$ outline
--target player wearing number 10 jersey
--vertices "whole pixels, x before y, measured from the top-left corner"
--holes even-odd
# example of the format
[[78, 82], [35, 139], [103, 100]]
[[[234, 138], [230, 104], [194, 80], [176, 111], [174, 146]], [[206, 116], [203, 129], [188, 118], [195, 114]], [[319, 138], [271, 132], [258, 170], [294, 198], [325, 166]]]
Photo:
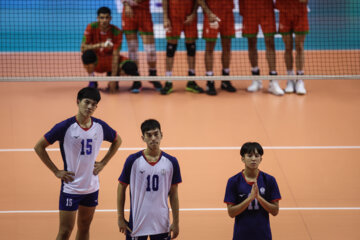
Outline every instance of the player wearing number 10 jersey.
[[282, 198], [276, 181], [274, 177], [259, 170], [258, 167], [262, 159], [263, 151], [261, 145], [255, 142], [250, 144], [250, 142], [243, 145], [240, 152], [242, 157], [242, 160], [245, 164], [245, 169], [228, 180], [224, 201], [227, 205], [228, 209], [228, 213], [230, 217], [235, 217], [235, 223], [234, 227], [233, 240], [268, 240], [272, 239], [270, 227], [269, 214], [270, 213], [274, 216], [278, 215], [279, 207], [278, 201]]
[[[147, 239], [149, 235], [151, 240], [162, 239], [170, 239], [170, 233], [172, 238], [176, 238], [179, 232], [179, 207], [177, 186], [182, 180], [179, 165], [176, 158], [165, 153], [160, 150], [159, 146], [162, 136], [160, 125], [156, 120], [151, 119], [145, 121], [141, 126], [143, 140], [147, 145], [146, 149], [131, 155], [127, 159], [119, 179], [118, 190], [118, 221], [120, 233], [126, 233], [126, 239]], [[125, 192], [128, 185], [130, 185], [130, 214], [129, 223], [127, 224], [124, 217]], [[170, 226], [168, 202], [168, 196], [172, 210], [173, 222]]]

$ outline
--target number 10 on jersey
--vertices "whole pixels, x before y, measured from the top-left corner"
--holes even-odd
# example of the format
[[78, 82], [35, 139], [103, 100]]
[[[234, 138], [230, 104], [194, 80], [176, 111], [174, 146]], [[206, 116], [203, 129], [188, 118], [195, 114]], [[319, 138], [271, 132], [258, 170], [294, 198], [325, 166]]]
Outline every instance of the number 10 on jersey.
[[155, 174], [156, 175], [148, 175], [146, 179], [147, 179], [147, 186], [146, 191], [158, 191], [159, 185], [159, 176]]

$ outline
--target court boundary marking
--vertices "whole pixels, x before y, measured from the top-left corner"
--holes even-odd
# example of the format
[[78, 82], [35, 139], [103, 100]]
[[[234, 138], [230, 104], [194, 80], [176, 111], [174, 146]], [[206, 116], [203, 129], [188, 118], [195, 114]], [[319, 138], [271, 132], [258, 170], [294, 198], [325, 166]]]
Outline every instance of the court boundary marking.
[[[336, 211], [353, 210], [360, 210], [360, 207], [284, 207], [279, 209], [282, 211], [333, 211], [338, 210]], [[15, 210], [11, 211], [0, 211], [0, 214], [14, 214], [33, 213], [57, 213], [60, 211], [58, 210]], [[182, 212], [197, 212], [216, 211], [227, 211], [227, 208], [180, 208], [181, 213]], [[97, 209], [96, 212], [106, 213], [109, 212], [117, 212], [117, 210], [115, 209]], [[125, 209], [125, 212], [129, 212], [129, 209]]]
[[[267, 146], [264, 146], [263, 149], [274, 150], [310, 150], [314, 149], [317, 150], [328, 149], [332, 150], [343, 149], [360, 149], [360, 146], [275, 146], [271, 147]], [[241, 146], [232, 147], [228, 146], [229, 147], [163, 147], [160, 149], [165, 150], [240, 150]], [[34, 149], [30, 148], [16, 148], [12, 149], [0, 149], [0, 152], [34, 152]], [[145, 149], [142, 147], [133, 147], [123, 148], [119, 147], [118, 151], [137, 151]], [[50, 151], [60, 151], [60, 149], [58, 148], [48, 148], [45, 150]], [[100, 151], [108, 151], [109, 148], [100, 148]]]

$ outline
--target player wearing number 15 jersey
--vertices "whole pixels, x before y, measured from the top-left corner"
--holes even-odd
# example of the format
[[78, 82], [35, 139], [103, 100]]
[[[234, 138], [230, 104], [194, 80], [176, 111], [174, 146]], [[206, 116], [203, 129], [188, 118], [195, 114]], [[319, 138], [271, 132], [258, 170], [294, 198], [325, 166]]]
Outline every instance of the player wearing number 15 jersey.
[[[98, 197], [99, 183], [98, 174], [104, 167], [117, 151], [121, 143], [120, 136], [110, 127], [104, 122], [91, 116], [96, 109], [101, 98], [98, 89], [88, 87], [80, 90], [77, 96], [78, 111], [77, 115], [57, 124], [39, 140], [35, 147], [35, 151], [46, 166], [53, 172], [56, 177], [61, 179], [62, 182], [59, 205], [60, 213], [60, 225], [58, 235], [56, 239], [69, 239], [76, 220], [76, 214], [78, 211], [78, 226], [77, 239], [89, 239], [89, 229], [98, 201]], [[59, 170], [50, 158], [45, 148], [57, 141], [59, 141], [60, 149], [64, 164], [64, 170]], [[103, 139], [112, 143], [106, 155], [99, 162], [95, 162], [99, 152]]]
[[278, 215], [279, 207], [278, 201], [282, 198], [281, 197], [277, 183], [274, 177], [259, 170], [258, 167], [262, 159], [263, 151], [261, 145], [255, 142], [253, 143], [248, 142], [243, 145], [240, 152], [243, 161], [245, 165], [245, 169], [228, 180], [224, 201], [227, 205], [228, 209], [228, 213], [231, 218], [235, 217], [233, 240], [268, 240], [272, 239], [269, 217], [269, 212], [274, 216]]
[[[146, 149], [131, 155], [127, 159], [119, 179], [118, 190], [118, 223], [120, 232], [126, 233], [126, 239], [147, 239], [149, 235], [151, 240], [176, 238], [179, 232], [179, 207], [177, 186], [182, 180], [179, 165], [176, 158], [161, 151], [159, 147], [162, 136], [160, 125], [158, 121], [151, 119], [145, 121], [141, 126], [143, 140], [147, 145]], [[128, 185], [130, 185], [130, 214], [129, 223], [127, 224], [124, 217], [125, 192]], [[173, 222], [170, 226], [168, 202], [168, 196], [172, 210]]]

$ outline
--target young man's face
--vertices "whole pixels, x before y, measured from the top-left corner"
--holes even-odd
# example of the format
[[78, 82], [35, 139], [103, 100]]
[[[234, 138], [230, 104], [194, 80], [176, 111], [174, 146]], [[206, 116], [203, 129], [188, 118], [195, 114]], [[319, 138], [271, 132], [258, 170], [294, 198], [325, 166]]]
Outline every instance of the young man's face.
[[162, 138], [162, 134], [160, 130], [157, 127], [157, 129], [146, 131], [142, 137], [143, 141], [147, 144], [147, 147], [151, 150], [155, 150], [159, 148], [160, 148], [160, 143]]
[[95, 70], [95, 65], [97, 64], [92, 63], [90, 64], [83, 64], [83, 66], [87, 72], [88, 74], [92, 74]]
[[253, 169], [257, 169], [262, 159], [262, 156], [261, 156], [256, 149], [254, 153], [246, 153], [243, 158], [242, 156], [242, 160], [244, 163], [246, 168]]
[[101, 29], [105, 29], [109, 26], [111, 19], [111, 18], [110, 14], [100, 13], [97, 18], [98, 22], [99, 22], [100, 26]]
[[89, 117], [93, 114], [97, 107], [97, 102], [94, 100], [86, 98], [83, 98], [80, 102], [78, 99], [78, 103], [79, 113], [85, 117]]

